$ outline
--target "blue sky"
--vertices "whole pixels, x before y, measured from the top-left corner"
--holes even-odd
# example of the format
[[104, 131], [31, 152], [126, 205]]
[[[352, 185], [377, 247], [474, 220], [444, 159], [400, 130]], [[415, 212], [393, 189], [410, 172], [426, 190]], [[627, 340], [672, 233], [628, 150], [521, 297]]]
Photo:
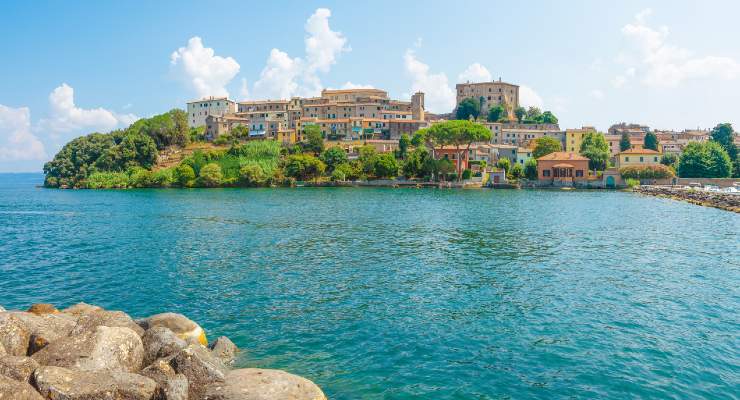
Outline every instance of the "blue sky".
[[150, 2], [4, 2], [0, 7], [0, 32], [3, 36], [0, 89], [0, 171], [38, 171], [69, 139], [94, 131], [105, 131], [128, 124], [136, 118], [165, 112], [207, 92], [215, 94], [226, 92], [234, 99], [313, 94], [321, 87], [367, 85], [388, 90], [391, 96], [403, 98], [419, 88], [427, 93], [427, 106], [434, 111], [448, 111], [457, 80], [494, 78], [522, 85], [522, 101], [553, 111], [560, 119], [562, 128], [592, 125], [605, 131], [611, 123], [623, 121], [644, 123], [656, 128], [677, 129], [715, 126], [719, 121], [740, 124], [740, 48], [737, 44], [740, 28], [735, 19], [740, 11], [739, 2], [677, 2], [673, 1], [567, 2], [498, 2], [490, 1], [433, 1], [321, 2]]

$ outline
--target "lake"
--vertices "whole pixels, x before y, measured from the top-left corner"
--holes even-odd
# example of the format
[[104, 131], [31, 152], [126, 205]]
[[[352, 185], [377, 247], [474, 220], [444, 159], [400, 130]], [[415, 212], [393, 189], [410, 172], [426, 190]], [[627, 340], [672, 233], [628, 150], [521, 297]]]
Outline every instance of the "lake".
[[40, 174], [0, 174], [0, 306], [25, 309], [33, 302], [49, 302], [61, 307], [83, 301], [141, 316], [167, 311], [181, 312], [203, 325], [211, 339], [226, 334], [244, 351], [238, 365], [284, 369], [316, 381], [331, 399], [670, 398], [738, 398], [740, 388], [740, 214], [673, 201], [614, 191], [464, 190], [360, 188], [110, 190], [106, 191], [42, 189]]

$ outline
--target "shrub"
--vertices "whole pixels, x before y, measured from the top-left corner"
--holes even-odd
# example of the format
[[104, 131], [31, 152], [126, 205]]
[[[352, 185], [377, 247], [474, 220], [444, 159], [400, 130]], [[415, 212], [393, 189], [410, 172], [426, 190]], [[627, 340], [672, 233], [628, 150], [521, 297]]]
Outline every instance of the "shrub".
[[462, 179], [465, 180], [471, 179], [472, 175], [472, 171], [469, 169], [464, 169], [462, 173]]
[[524, 176], [524, 169], [521, 164], [516, 163], [512, 166], [510, 171], [508, 175], [509, 179], [513, 179], [517, 180], [523, 178]]
[[501, 158], [497, 161], [496, 166], [499, 168], [503, 169], [508, 173], [511, 168], [511, 163], [509, 159], [507, 158]]
[[209, 163], [202, 168], [199, 175], [198, 181], [197, 181], [200, 186], [207, 187], [215, 187], [221, 185], [223, 180], [223, 176], [221, 168], [218, 164], [214, 163]]
[[[357, 163], [352, 164], [348, 163], [344, 163], [335, 167], [334, 172], [338, 172], [344, 175], [344, 180], [357, 180], [360, 176], [360, 171], [358, 167], [357, 168]], [[334, 178], [334, 175], [331, 176]]]
[[332, 173], [331, 178], [332, 181], [345, 181], [346, 179], [346, 175], [343, 171], [339, 169], [335, 169]]
[[524, 167], [524, 175], [526, 179], [531, 180], [537, 180], [538, 178], [537, 166], [537, 162], [535, 158], [530, 158], [525, 162]]
[[166, 169], [161, 169], [153, 172], [152, 177], [152, 181], [151, 179], [152, 186], [159, 187], [169, 187], [175, 182], [173, 169], [169, 168], [164, 168]]
[[240, 168], [240, 174], [239, 179], [242, 184], [254, 186], [262, 185], [266, 182], [267, 178], [265, 173], [260, 165], [256, 163], [252, 163], [244, 165]]
[[643, 166], [630, 166], [621, 168], [619, 172], [623, 179], [628, 179], [644, 180], [655, 179], [668, 179], [674, 177], [675, 175], [672, 169], [662, 164], [657, 165]]
[[631, 188], [638, 186], [639, 186], [640, 183], [639, 180], [631, 178], [629, 178], [625, 180], [625, 181], [628, 187]]
[[129, 175], [129, 185], [136, 188], [144, 188], [152, 186], [153, 176], [152, 172], [143, 168], [137, 167], [139, 168], [133, 168], [128, 171]]
[[393, 154], [389, 153], [385, 153], [376, 156], [375, 159], [373, 171], [375, 176], [379, 178], [394, 178], [398, 176], [399, 164]]
[[339, 165], [347, 162], [348, 160], [347, 154], [345, 150], [338, 146], [334, 146], [324, 150], [321, 154], [321, 160], [326, 164], [329, 171], [332, 171]]
[[308, 154], [296, 154], [288, 157], [285, 162], [285, 175], [301, 180], [304, 180], [316, 178], [322, 175], [326, 168], [325, 164], [315, 156]]
[[127, 188], [129, 185], [129, 175], [124, 172], [95, 172], [88, 177], [84, 183], [83, 187], [93, 189], [116, 188]]
[[193, 186], [196, 176], [194, 170], [190, 165], [186, 164], [179, 164], [175, 170], [174, 179], [180, 186], [184, 187], [188, 187]]

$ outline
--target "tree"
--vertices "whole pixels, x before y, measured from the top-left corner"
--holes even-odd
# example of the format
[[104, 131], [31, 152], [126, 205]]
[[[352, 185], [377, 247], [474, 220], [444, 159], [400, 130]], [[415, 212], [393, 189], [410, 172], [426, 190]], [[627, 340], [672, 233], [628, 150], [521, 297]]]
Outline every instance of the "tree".
[[462, 100], [458, 106], [456, 112], [456, 119], [461, 120], [468, 120], [471, 116], [475, 119], [477, 119], [481, 111], [479, 102], [471, 98], [467, 98]]
[[532, 158], [530, 158], [525, 162], [524, 167], [524, 176], [529, 180], [537, 180], [538, 178], [537, 163], [536, 159]]
[[266, 183], [267, 177], [262, 167], [257, 163], [249, 163], [240, 167], [239, 174], [239, 179], [241, 183], [250, 186], [258, 186]]
[[435, 169], [437, 173], [442, 179], [444, 181], [447, 176], [451, 173], [455, 171], [455, 165], [446, 157], [444, 157], [439, 160], [436, 160], [435, 165]]
[[[476, 142], [486, 142], [491, 140], [491, 133], [485, 126], [471, 121], [461, 120], [454, 120], [435, 124], [428, 128], [428, 136], [430, 134], [436, 144], [443, 146], [445, 145], [454, 146], [457, 160], [460, 161], [464, 159], [463, 155], [468, 154], [472, 144]], [[461, 180], [462, 170], [462, 162], [457, 162], [457, 177]]]
[[502, 105], [498, 104], [500, 105], [495, 105], [491, 107], [490, 107], [487, 118], [488, 122], [499, 122], [501, 119], [506, 117], [506, 111], [505, 109]]
[[411, 140], [408, 135], [404, 133], [405, 134], [402, 134], [399, 140], [399, 148], [397, 153], [397, 157], [400, 159], [405, 160], [408, 154], [408, 150], [410, 143], [411, 145]]
[[522, 123], [522, 122], [525, 117], [527, 113], [526, 109], [524, 107], [518, 106], [514, 111], [514, 113], [517, 119], [518, 123]]
[[175, 180], [183, 187], [187, 187], [192, 186], [196, 177], [195, 173], [193, 169], [190, 165], [184, 164], [179, 164], [175, 170]]
[[535, 140], [535, 147], [532, 153], [533, 157], [536, 159], [548, 154], [555, 152], [561, 151], [562, 147], [560, 141], [552, 137], [548, 136], [543, 136]]
[[650, 165], [648, 166], [632, 166], [624, 167], [619, 170], [621, 176], [625, 179], [667, 179], [676, 176], [672, 169], [664, 165]]
[[675, 169], [677, 166], [678, 158], [675, 154], [671, 153], [666, 153], [661, 157], [660, 162], [663, 165], [671, 167]]
[[320, 158], [326, 165], [329, 172], [333, 171], [337, 165], [339, 165], [348, 162], [347, 154], [345, 150], [338, 146], [333, 146], [323, 151]]
[[311, 152], [318, 156], [324, 149], [324, 142], [321, 131], [320, 127], [317, 125], [308, 125], [304, 127], [305, 139], [303, 143], [304, 151]]
[[433, 135], [429, 134], [429, 128], [423, 128], [416, 131], [413, 136], [411, 142], [417, 148], [425, 145], [429, 148], [431, 152], [432, 158], [434, 158], [435, 152], [435, 148], [436, 144]]
[[644, 138], [644, 148], [646, 149], [650, 149], [656, 151], [658, 151], [658, 143], [659, 145], [658, 139], [655, 133], [651, 131], [650, 131], [648, 132], [647, 132]]
[[197, 183], [201, 186], [208, 187], [215, 187], [221, 185], [223, 179], [223, 175], [222, 170], [219, 164], [214, 163], [210, 163], [201, 168]]
[[509, 175], [510, 178], [513, 179], [517, 180], [523, 177], [524, 177], [524, 170], [521, 164], [515, 163], [511, 168]]
[[729, 156], [722, 146], [713, 141], [703, 143], [695, 142], [690, 142], [685, 148], [679, 160], [678, 171], [679, 176], [683, 178], [724, 178], [732, 176], [732, 165]]
[[288, 157], [285, 162], [285, 174], [290, 177], [293, 177], [300, 180], [306, 180], [316, 178], [322, 175], [326, 169], [326, 165], [320, 160], [314, 156], [309, 154], [296, 154]]
[[529, 121], [530, 122], [537, 122], [541, 117], [542, 112], [539, 108], [532, 106], [530, 106], [527, 110], [525, 119]]
[[362, 172], [366, 174], [372, 174], [374, 171], [374, 164], [376, 159], [377, 153], [376, 148], [370, 145], [366, 145], [361, 147], [358, 151], [358, 160], [360, 164]]
[[623, 132], [619, 144], [620, 142], [620, 151], [622, 152], [630, 149], [631, 147], [631, 142], [629, 134], [627, 132]]
[[416, 177], [420, 177], [424, 176], [424, 166], [427, 159], [431, 158], [428, 150], [424, 147], [417, 147], [414, 151], [410, 153], [408, 157], [402, 167], [402, 171], [405, 177], [410, 178]]
[[538, 121], [539, 123], [550, 124], [556, 124], [558, 123], [558, 119], [553, 113], [549, 111], [545, 111], [541, 116]]
[[588, 158], [589, 158], [589, 168], [592, 170], [606, 170], [608, 161], [610, 155], [609, 146], [603, 134], [604, 133], [588, 132], [583, 137], [580, 150], [580, 154]]
[[733, 127], [730, 123], [718, 124], [711, 132], [711, 140], [720, 144], [725, 150], [733, 163], [733, 177], [740, 177], [740, 152], [737, 146], [734, 142], [735, 135]]
[[507, 158], [499, 158], [496, 163], [496, 167], [502, 169], [507, 173], [510, 171], [511, 167], [511, 161]]
[[379, 178], [395, 178], [398, 174], [399, 166], [398, 162], [394, 156], [390, 153], [384, 153], [376, 156], [374, 161], [374, 175]]

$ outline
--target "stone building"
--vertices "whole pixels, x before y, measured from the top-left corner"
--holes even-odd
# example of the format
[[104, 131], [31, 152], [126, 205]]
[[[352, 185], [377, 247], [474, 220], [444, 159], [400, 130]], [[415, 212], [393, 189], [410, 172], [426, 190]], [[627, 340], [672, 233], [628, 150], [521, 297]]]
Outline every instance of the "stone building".
[[223, 116], [227, 114], [234, 114], [237, 110], [236, 103], [225, 97], [209, 97], [198, 100], [195, 100], [187, 103], [186, 107], [188, 118], [188, 124], [190, 128], [205, 126], [206, 124], [206, 117], [211, 115], [216, 116]]
[[504, 82], [503, 83], [499, 77], [499, 81], [472, 83], [468, 82], [464, 83], [460, 83], [456, 85], [456, 109], [463, 100], [470, 98], [480, 102], [481, 114], [485, 114], [493, 106], [501, 104], [505, 105], [509, 120], [515, 120], [514, 110], [519, 106], [519, 86]]
[[612, 135], [617, 135], [621, 136], [624, 132], [633, 137], [644, 138], [645, 134], [649, 132], [650, 128], [647, 126], [634, 123], [629, 123], [622, 122], [617, 124], [614, 124], [608, 129], [607, 134]]

